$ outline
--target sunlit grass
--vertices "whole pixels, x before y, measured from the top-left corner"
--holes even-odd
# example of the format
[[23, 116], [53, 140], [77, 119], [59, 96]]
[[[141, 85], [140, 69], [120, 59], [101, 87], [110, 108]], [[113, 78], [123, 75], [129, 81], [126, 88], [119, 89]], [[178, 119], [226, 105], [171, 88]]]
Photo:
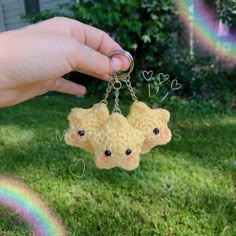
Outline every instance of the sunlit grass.
[[[173, 132], [173, 139], [168, 145], [155, 148], [148, 154], [143, 156], [139, 167], [136, 171], [127, 172], [119, 169], [105, 170], [99, 170], [95, 166], [91, 155], [82, 150], [65, 145], [63, 138], [64, 130], [68, 127], [67, 116], [71, 108], [76, 106], [89, 107], [96, 101], [101, 99], [84, 99], [67, 96], [51, 95], [38, 98], [16, 106], [0, 110], [0, 172], [16, 176], [29, 185], [35, 192], [39, 193], [41, 197], [61, 218], [71, 235], [205, 235], [236, 235], [236, 162], [236, 116], [226, 114], [186, 113], [177, 107], [172, 113], [170, 125]], [[0, 235], [32, 235], [26, 225], [13, 214], [0, 206]], [[83, 171], [83, 162], [78, 162], [79, 158], [85, 161], [85, 171], [82, 178], [75, 178], [69, 171], [69, 165], [79, 163], [73, 167], [73, 171], [80, 176]], [[128, 107], [123, 105], [122, 110], [127, 111]]]

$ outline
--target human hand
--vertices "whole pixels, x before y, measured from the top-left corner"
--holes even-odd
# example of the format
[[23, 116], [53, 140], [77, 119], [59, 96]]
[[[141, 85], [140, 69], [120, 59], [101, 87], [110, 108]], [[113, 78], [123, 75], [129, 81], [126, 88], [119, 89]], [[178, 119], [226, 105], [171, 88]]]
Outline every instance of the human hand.
[[[83, 95], [86, 91], [85, 87], [64, 79], [61, 76], [72, 71], [77, 71], [105, 80], [109, 80], [112, 70], [108, 55], [113, 51], [121, 47], [104, 32], [95, 28], [74, 20], [62, 17], [57, 17], [49, 20], [38, 23], [19, 30], [11, 31], [0, 34], [0, 108], [16, 104], [49, 91], [55, 91], [77, 95]], [[123, 55], [115, 55], [113, 59], [115, 70], [127, 70], [129, 66], [129, 61]]]

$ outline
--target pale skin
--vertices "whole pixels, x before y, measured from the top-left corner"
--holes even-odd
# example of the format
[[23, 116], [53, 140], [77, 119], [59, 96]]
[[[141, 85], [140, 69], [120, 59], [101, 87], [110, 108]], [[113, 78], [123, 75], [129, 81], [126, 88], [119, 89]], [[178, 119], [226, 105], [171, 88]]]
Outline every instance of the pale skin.
[[[71, 82], [61, 77], [72, 71], [76, 71], [93, 76], [100, 79], [109, 81], [112, 71], [111, 64], [108, 56], [115, 50], [122, 47], [117, 43], [103, 31], [74, 20], [62, 17], [58, 17], [17, 30], [5, 32], [0, 34], [0, 108], [14, 105], [34, 97], [52, 91], [56, 91], [76, 95], [84, 95], [87, 89], [81, 85]], [[123, 70], [127, 70], [129, 66], [128, 60], [123, 55], [114, 55], [113, 60], [116, 71]]]

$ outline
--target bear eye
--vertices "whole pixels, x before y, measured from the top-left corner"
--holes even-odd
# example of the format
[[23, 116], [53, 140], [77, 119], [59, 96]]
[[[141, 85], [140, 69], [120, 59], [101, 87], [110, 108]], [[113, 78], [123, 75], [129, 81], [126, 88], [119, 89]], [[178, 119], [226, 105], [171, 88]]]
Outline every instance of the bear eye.
[[155, 128], [153, 131], [154, 134], [156, 135], [160, 132], [158, 128]]
[[131, 149], [127, 149], [125, 153], [126, 155], [130, 155], [132, 152], [132, 150]]
[[111, 156], [111, 154], [112, 154], [110, 150], [107, 150], [104, 152], [105, 156]]
[[79, 130], [78, 133], [79, 136], [84, 136], [85, 135], [85, 131], [83, 130]]

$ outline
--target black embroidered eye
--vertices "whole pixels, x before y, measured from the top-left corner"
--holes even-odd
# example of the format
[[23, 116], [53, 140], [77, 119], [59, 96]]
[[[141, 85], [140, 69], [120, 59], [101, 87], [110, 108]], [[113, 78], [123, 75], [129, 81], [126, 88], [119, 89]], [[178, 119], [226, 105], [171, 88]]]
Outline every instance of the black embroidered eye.
[[84, 136], [85, 135], [85, 131], [83, 130], [79, 130], [78, 133], [79, 136]]
[[129, 155], [133, 152], [129, 149], [127, 149], [125, 153], [127, 154], [125, 155]]
[[156, 135], [160, 132], [158, 128], [155, 128], [153, 131], [154, 134]]
[[107, 150], [103, 153], [107, 156], [111, 156], [112, 152], [111, 154], [111, 151]]

